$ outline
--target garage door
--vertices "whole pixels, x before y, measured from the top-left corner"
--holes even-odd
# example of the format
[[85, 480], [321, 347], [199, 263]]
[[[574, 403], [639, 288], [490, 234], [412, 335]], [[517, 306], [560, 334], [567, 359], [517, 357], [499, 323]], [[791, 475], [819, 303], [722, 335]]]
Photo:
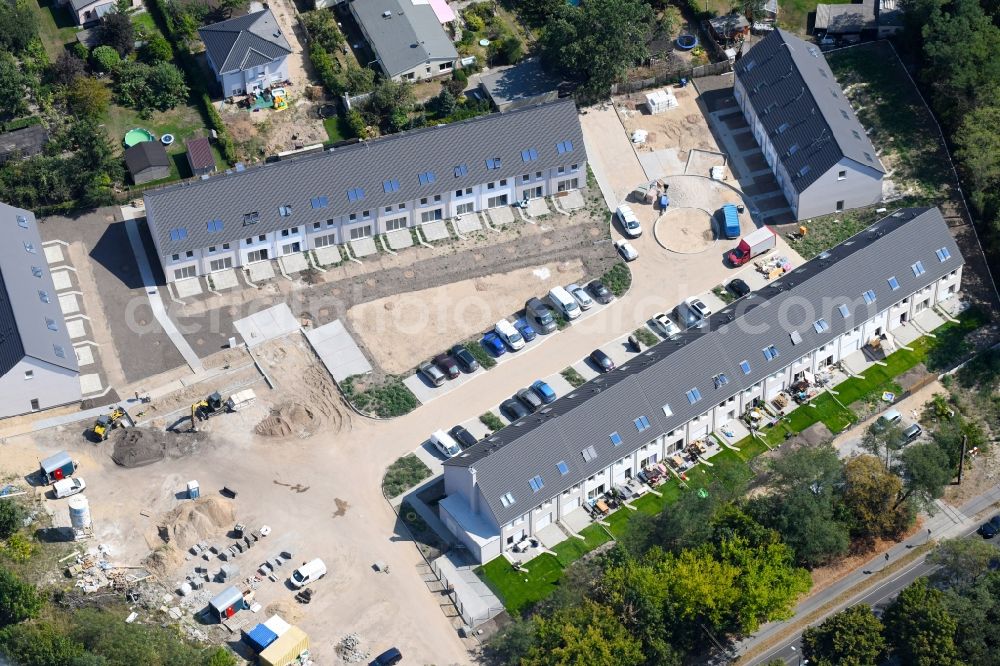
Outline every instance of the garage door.
[[581, 504], [581, 497], [576, 497], [571, 500], [569, 500], [563, 503], [562, 512], [564, 516], [570, 512], [578, 508]]
[[547, 514], [536, 521], [535, 527], [535, 531], [539, 530], [551, 524], [551, 514]]

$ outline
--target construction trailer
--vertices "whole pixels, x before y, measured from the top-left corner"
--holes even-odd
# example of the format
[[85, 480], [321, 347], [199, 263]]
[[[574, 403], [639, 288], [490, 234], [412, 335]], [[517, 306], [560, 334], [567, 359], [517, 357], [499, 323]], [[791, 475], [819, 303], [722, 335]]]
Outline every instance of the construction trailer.
[[296, 626], [290, 626], [287, 631], [270, 644], [265, 650], [260, 653], [258, 660], [260, 666], [288, 666], [298, 660], [300, 656], [308, 653], [309, 641], [307, 634]]
[[242, 640], [252, 649], [255, 654], [261, 653], [290, 629], [290, 625], [277, 615], [273, 615], [264, 622], [258, 624], [251, 629], [242, 631]]
[[243, 593], [235, 586], [230, 586], [221, 592], [209, 602], [209, 608], [213, 616], [221, 622], [231, 617], [241, 610], [246, 609]]
[[61, 451], [41, 461], [40, 466], [40, 473], [45, 484], [47, 485], [59, 480], [66, 478], [72, 475], [76, 469], [77, 465], [66, 451]]

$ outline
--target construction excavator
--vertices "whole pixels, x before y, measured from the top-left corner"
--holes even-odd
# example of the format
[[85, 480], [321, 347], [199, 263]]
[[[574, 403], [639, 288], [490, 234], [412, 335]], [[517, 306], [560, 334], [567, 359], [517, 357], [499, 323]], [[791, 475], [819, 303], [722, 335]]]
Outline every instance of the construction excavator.
[[207, 420], [212, 416], [225, 411], [226, 406], [219, 392], [214, 392], [206, 398], [191, 405], [191, 432], [197, 432], [197, 423], [202, 420]]
[[121, 425], [122, 421], [130, 422], [128, 415], [124, 409], [119, 406], [115, 406], [109, 414], [102, 415], [97, 418], [91, 431], [98, 441], [103, 441], [107, 440], [111, 430]]

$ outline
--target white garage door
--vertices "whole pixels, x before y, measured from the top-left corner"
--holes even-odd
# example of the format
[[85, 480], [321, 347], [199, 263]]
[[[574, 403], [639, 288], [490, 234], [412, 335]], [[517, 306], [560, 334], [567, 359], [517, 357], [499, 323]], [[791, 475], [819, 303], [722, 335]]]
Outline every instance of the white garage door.
[[563, 503], [562, 513], [564, 516], [574, 510], [578, 508], [581, 504], [581, 497], [576, 497], [571, 500], [569, 500]]
[[551, 514], [545, 514], [544, 516], [539, 518], [536, 522], [535, 531], [539, 530], [551, 524]]

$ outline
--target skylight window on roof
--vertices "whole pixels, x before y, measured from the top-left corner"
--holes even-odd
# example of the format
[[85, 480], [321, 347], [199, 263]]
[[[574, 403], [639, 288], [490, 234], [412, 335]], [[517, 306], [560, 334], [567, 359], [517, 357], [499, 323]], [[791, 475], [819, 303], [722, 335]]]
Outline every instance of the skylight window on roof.
[[622, 439], [617, 431], [611, 433], [609, 437], [611, 442], [614, 446], [618, 446], [622, 443]]
[[745, 68], [745, 72], [749, 72], [755, 67], [756, 63], [754, 60], [751, 60], [746, 63]]
[[641, 416], [633, 421], [638, 431], [641, 432], [649, 428], [650, 424], [647, 416]]
[[383, 189], [384, 193], [393, 193], [399, 191], [399, 183], [397, 179], [393, 179], [383, 181]]
[[17, 223], [19, 227], [26, 229], [28, 228], [28, 221], [25, 215], [17, 215]]
[[537, 151], [533, 148], [521, 151], [521, 155], [523, 162], [529, 162], [537, 160], [538, 156]]
[[352, 188], [347, 191], [347, 195], [350, 202], [355, 202], [363, 200], [365, 197], [365, 191], [361, 188]]
[[255, 211], [244, 215], [243, 225], [247, 226], [255, 224], [259, 221], [259, 212]]
[[214, 233], [219, 232], [223, 230], [223, 221], [219, 219], [215, 219], [207, 221], [207, 231], [210, 233]]
[[58, 327], [56, 322], [54, 319], [46, 317], [45, 319], [47, 328], [52, 331], [58, 331]]
[[762, 350], [764, 356], [766, 360], [771, 361], [779, 356], [779, 352], [774, 345], [770, 345]]
[[540, 491], [544, 486], [543, 480], [540, 476], [536, 475], [529, 480], [529, 484], [534, 492]]
[[863, 298], [867, 304], [872, 305], [876, 300], [876, 293], [872, 290], [868, 290], [862, 293]]
[[34, 277], [39, 278], [43, 277], [43, 271], [41, 267], [36, 266], [32, 266], [31, 269], [32, 273]]
[[573, 150], [573, 142], [568, 140], [557, 143], [557, 150], [558, 154], [562, 154], [574, 151]]
[[285, 205], [279, 206], [279, 215], [282, 217], [289, 217], [292, 213], [292, 209], [291, 205], [287, 204]]
[[829, 323], [824, 319], [822, 318], [815, 321], [813, 325], [814, 328], [817, 333], [823, 333], [829, 329]]
[[597, 455], [596, 450], [593, 445], [591, 445], [582, 450], [581, 454], [585, 462], [589, 462], [596, 459]]
[[169, 236], [172, 241], [180, 241], [186, 239], [188, 235], [186, 228], [177, 228], [169, 231]]
[[789, 156], [793, 155], [798, 151], [799, 147], [797, 143], [796, 143], [789, 147], [787, 153]]
[[38, 290], [38, 295], [41, 302], [46, 303], [50, 303], [51, 299], [49, 293], [44, 290]]
[[502, 506], [506, 508], [511, 506], [516, 503], [515, 497], [509, 492], [502, 494], [501, 499]]
[[820, 67], [818, 70], [820, 74], [823, 78], [828, 78], [828, 74], [827, 73], [824, 69]]
[[849, 307], [845, 304], [840, 304], [837, 309], [844, 318], [848, 318], [850, 315], [850, 311]]
[[324, 208], [328, 207], [329, 203], [328, 197], [324, 196], [318, 196], [320, 197], [315, 197], [310, 200], [311, 207], [314, 209], [320, 208]]
[[936, 255], [941, 263], [949, 259], [951, 255], [947, 248], [944, 247], [936, 250]]
[[802, 177], [806, 175], [811, 170], [811, 166], [807, 164], [802, 166], [798, 172], [798, 177]]
[[434, 173], [429, 171], [418, 174], [418, 180], [421, 185], [426, 185], [434, 183], [436, 179]]
[[493, 157], [486, 160], [486, 165], [487, 169], [492, 170], [500, 169], [502, 164], [500, 157]]
[[844, 109], [840, 109], [840, 112], [843, 118], [845, 119], [849, 119], [849, 115]]
[[687, 398], [692, 405], [696, 403], [702, 399], [700, 392], [697, 388], [693, 388], [686, 393]]
[[838, 95], [835, 89], [831, 88], [830, 89], [831, 96], [835, 98], [836, 100], [838, 97]]
[[66, 358], [66, 354], [64, 349], [62, 346], [53, 344], [53, 351], [57, 357], [62, 358]]
[[793, 345], [796, 345], [802, 342], [802, 338], [800, 333], [796, 329], [790, 333], [790, 339]]
[[860, 133], [856, 130], [852, 130], [852, 134], [855, 139], [860, 140], [861, 140], [861, 138]]
[[868, 152], [864, 152], [864, 156], [868, 162], [874, 163], [874, 161], [872, 157]]
[[743, 360], [740, 364], [740, 367], [744, 374], [747, 375], [751, 373], [751, 366], [747, 360]]
[[919, 260], [911, 266], [911, 268], [915, 276], [919, 276], [925, 273], [924, 265]]
[[454, 177], [457, 178], [461, 177], [466, 176], [468, 172], [467, 165], [463, 163], [458, 165], [454, 167]]
[[893, 291], [898, 290], [900, 286], [896, 277], [892, 276], [887, 281], [890, 287]]
[[565, 461], [559, 461], [557, 464], [557, 468], [561, 475], [565, 475], [569, 473], [569, 467]]
[[673, 415], [673, 413], [671, 408], [669, 404], [665, 404], [662, 406], [662, 410], [665, 417], [669, 417]]
[[34, 246], [31, 242], [25, 241], [24, 240], [23, 245], [24, 247], [27, 252], [34, 254], [36, 253], [36, 250]]
[[790, 127], [789, 123], [785, 122], [782, 122], [777, 128], [777, 133], [780, 134], [784, 133]]

